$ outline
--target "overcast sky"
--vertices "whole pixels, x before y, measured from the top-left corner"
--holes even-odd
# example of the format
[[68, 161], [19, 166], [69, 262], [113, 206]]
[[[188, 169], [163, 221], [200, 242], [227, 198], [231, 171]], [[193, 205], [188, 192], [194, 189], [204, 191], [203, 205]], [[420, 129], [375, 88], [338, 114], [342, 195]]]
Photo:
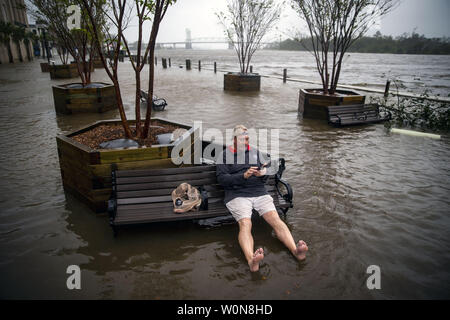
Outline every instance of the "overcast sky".
[[[399, 6], [380, 22], [380, 30], [383, 34], [397, 36], [406, 32], [410, 34], [413, 30], [428, 37], [450, 37], [450, 0], [402, 0]], [[185, 41], [185, 28], [191, 29], [192, 38], [211, 37], [223, 37], [223, 28], [218, 24], [215, 12], [226, 9], [226, 0], [178, 0], [176, 4], [169, 9], [161, 25], [158, 37], [158, 42]], [[301, 30], [306, 33], [307, 29], [302, 29], [302, 25], [299, 21], [297, 14], [290, 7], [290, 5], [286, 5], [281, 18], [278, 24], [278, 29], [271, 32], [267, 40], [278, 39], [280, 35], [286, 39], [293, 29]], [[134, 33], [132, 29], [128, 31], [130, 36]]]
[[[427, 37], [450, 37], [450, 0], [401, 0], [400, 5], [379, 23], [381, 34], [396, 36], [414, 31]], [[160, 27], [157, 42], [185, 41], [186, 35], [185, 29], [190, 28], [192, 38], [219, 37], [224, 37], [223, 29], [219, 24], [215, 13], [226, 9], [227, 0], [178, 0], [168, 11]], [[295, 30], [307, 33], [304, 25], [299, 19], [295, 11], [290, 8], [290, 0], [286, 0], [286, 4], [276, 30], [275, 28], [264, 41], [280, 40], [280, 36], [285, 39], [293, 35]], [[134, 20], [125, 34], [131, 43], [136, 40], [136, 23]], [[144, 40], [148, 40], [150, 24], [147, 26]], [[275, 0], [280, 2], [283, 0]]]

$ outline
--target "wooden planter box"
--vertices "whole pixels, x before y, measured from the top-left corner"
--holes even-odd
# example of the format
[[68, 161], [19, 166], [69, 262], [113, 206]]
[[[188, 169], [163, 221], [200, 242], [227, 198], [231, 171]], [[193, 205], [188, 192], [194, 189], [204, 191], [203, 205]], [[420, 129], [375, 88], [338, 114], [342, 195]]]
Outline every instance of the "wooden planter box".
[[48, 63], [46, 62], [44, 63], [40, 63], [41, 72], [50, 72], [50, 67]]
[[365, 104], [365, 97], [354, 91], [346, 90], [336, 90], [337, 95], [329, 96], [318, 92], [323, 89], [300, 89], [298, 112], [302, 114], [304, 118], [328, 120], [327, 106], [333, 106], [344, 105], [361, 104]]
[[[116, 163], [118, 170], [131, 169], [158, 168], [165, 168], [176, 167], [171, 158], [171, 154], [174, 144], [156, 145], [149, 147], [114, 150], [96, 150], [75, 141], [71, 137], [91, 129], [102, 124], [109, 123], [121, 124], [120, 120], [111, 120], [109, 121], [100, 121], [79, 130], [63, 135], [58, 135], [56, 138], [62, 180], [65, 191], [74, 195], [96, 212], [104, 212], [107, 208], [107, 202], [111, 195], [112, 190], [111, 177], [111, 165]], [[188, 130], [188, 134], [184, 135], [181, 143], [186, 143], [192, 145], [194, 142], [194, 128], [187, 125], [159, 118], [151, 118], [160, 122], [169, 124]], [[128, 122], [132, 124], [133, 120]]]
[[101, 60], [93, 60], [93, 67], [96, 68], [104, 68], [103, 64]]
[[224, 74], [224, 90], [229, 91], [260, 91], [261, 75], [254, 73], [243, 74], [239, 73], [233, 73], [229, 72], [231, 73]]
[[50, 65], [50, 78], [53, 79], [61, 79], [74, 78], [79, 76], [77, 66], [76, 64], [67, 64], [65, 65]]
[[[91, 65], [89, 63], [89, 61], [85, 62], [84, 65], [85, 67], [83, 68], [88, 69], [89, 67], [90, 65], [91, 66], [90, 71], [91, 72], [95, 71], [94, 68], [95, 68], [94, 63]], [[70, 61], [72, 62], [70, 63], [75, 65], [75, 68], [77, 68], [77, 63], [74, 61]], [[101, 64], [101, 61], [100, 62]]]
[[117, 108], [117, 102], [115, 92], [114, 85], [105, 83], [100, 83], [105, 85], [104, 87], [96, 88], [68, 88], [67, 86], [72, 85], [77, 83], [75, 83], [53, 86], [53, 93], [55, 109], [57, 113], [62, 114], [83, 113], [87, 112], [96, 113], [100, 113]]

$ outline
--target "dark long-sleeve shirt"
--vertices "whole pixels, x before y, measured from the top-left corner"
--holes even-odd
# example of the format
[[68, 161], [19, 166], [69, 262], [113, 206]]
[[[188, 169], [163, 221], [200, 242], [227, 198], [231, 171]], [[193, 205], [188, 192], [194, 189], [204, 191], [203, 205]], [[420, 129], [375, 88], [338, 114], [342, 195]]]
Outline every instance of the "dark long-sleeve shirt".
[[218, 183], [223, 186], [225, 193], [224, 203], [226, 203], [237, 197], [256, 197], [269, 194], [268, 193], [265, 187], [265, 176], [257, 177], [253, 175], [246, 179], [244, 177], [244, 173], [252, 166], [261, 166], [261, 156], [258, 150], [249, 148], [245, 151], [245, 155], [240, 152], [236, 152], [232, 147], [228, 147], [219, 155], [218, 160], [222, 159], [222, 163], [217, 161], [216, 172]]

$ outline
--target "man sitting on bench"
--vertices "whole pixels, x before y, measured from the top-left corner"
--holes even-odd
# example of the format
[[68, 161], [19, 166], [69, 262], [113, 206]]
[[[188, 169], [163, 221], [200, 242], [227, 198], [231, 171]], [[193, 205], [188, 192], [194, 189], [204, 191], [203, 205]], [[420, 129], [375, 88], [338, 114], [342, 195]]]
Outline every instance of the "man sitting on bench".
[[225, 193], [224, 201], [228, 209], [239, 225], [239, 233], [238, 240], [246, 258], [251, 271], [255, 272], [259, 270], [259, 264], [264, 257], [264, 253], [262, 248], [257, 249], [254, 253], [254, 243], [251, 231], [252, 224], [251, 220], [252, 212], [254, 208], [274, 230], [278, 238], [291, 252], [298, 260], [304, 260], [308, 249], [307, 245], [302, 239], [296, 244], [287, 226], [280, 218], [273, 202], [273, 198], [268, 193], [265, 188], [263, 178], [266, 172], [267, 168], [261, 168], [261, 157], [259, 152], [250, 148], [248, 132], [246, 127], [242, 125], [237, 125], [233, 131], [233, 146], [228, 146], [226, 150], [219, 155], [217, 163], [217, 175], [218, 183], [224, 187]]

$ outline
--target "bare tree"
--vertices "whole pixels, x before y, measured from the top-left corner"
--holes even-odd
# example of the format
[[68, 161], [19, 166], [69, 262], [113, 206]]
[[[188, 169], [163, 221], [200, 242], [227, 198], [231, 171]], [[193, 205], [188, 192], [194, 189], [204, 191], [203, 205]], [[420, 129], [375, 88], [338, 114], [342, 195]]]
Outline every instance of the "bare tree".
[[224, 28], [226, 36], [233, 45], [239, 59], [240, 69], [240, 73], [248, 73], [248, 69], [253, 55], [260, 45], [261, 40], [274, 25], [279, 18], [281, 10], [281, 5], [275, 5], [273, 0], [229, 0], [227, 7], [228, 13], [221, 12], [216, 14]]
[[293, 7], [307, 24], [311, 38], [312, 50], [305, 46], [315, 57], [317, 69], [320, 75], [323, 87], [324, 94], [335, 94], [338, 83], [343, 59], [347, 51], [355, 41], [361, 38], [377, 21], [381, 17], [385, 15], [393, 9], [400, 2], [397, 0], [291, 0]]
[[[97, 50], [98, 55], [101, 60], [106, 72], [113, 83], [115, 90], [116, 99], [122, 124], [127, 138], [132, 138], [132, 134], [124, 109], [118, 75], [118, 66], [121, 44], [122, 35], [127, 25], [127, 12], [126, 0], [110, 0], [104, 8], [95, 4], [102, 2], [102, 0], [94, 1], [94, 3], [90, 0], [78, 0], [79, 3], [86, 12], [90, 22], [88, 26], [93, 36]], [[95, 20], [98, 11], [103, 11], [107, 17], [107, 23], [100, 24]], [[104, 48], [105, 52], [101, 49]]]
[[147, 51], [149, 54], [149, 73], [148, 94], [146, 115], [145, 124], [144, 128], [142, 133], [143, 137], [147, 137], [149, 132], [151, 114], [153, 103], [154, 81], [154, 52], [158, 33], [160, 24], [164, 17], [167, 11], [168, 7], [176, 2], [176, 0], [150, 0], [149, 6], [153, 15], [152, 20], [152, 27], [149, 39]]
[[[154, 52], [159, 26], [166, 13], [169, 6], [176, 2], [176, 0], [129, 0], [127, 5], [127, 0], [112, 0], [108, 2], [109, 6], [105, 14], [108, 18], [109, 24], [99, 25], [94, 18], [96, 10], [92, 5], [89, 0], [78, 0], [90, 17], [90, 24], [97, 46], [98, 53], [107, 73], [115, 87], [118, 104], [123, 127], [127, 138], [132, 138], [133, 136], [124, 111], [117, 68], [121, 45], [124, 45], [130, 56], [130, 51], [127, 40], [123, 34], [133, 14], [137, 15], [138, 21], [138, 30], [137, 57], [136, 61], [131, 61], [135, 73], [136, 87], [135, 104], [136, 126], [136, 138], [141, 139], [148, 138], [153, 100], [154, 68]], [[141, 129], [140, 103], [141, 73], [146, 60], [150, 61], [149, 66], [149, 81], [147, 107], [145, 122]], [[143, 30], [144, 23], [149, 20], [153, 21], [150, 35], [143, 59], [141, 59]], [[101, 38], [102, 31], [106, 36], [105, 40]], [[105, 55], [101, 47], [105, 47], [106, 55]], [[96, 2], [102, 2], [102, 0], [90, 0]], [[108, 65], [107, 57], [111, 58]], [[114, 29], [115, 35], [110, 31]]]
[[[91, 82], [92, 59], [96, 48], [94, 44], [94, 39], [88, 28], [86, 12], [81, 12], [81, 19], [79, 28], [69, 29], [67, 22], [72, 14], [67, 10], [74, 2], [70, 0], [29, 0], [34, 7], [33, 16], [38, 20], [45, 24], [56, 40], [58, 52], [62, 58], [63, 63], [67, 63], [66, 53], [70, 53], [77, 65], [78, 71], [82, 84], [85, 85]], [[102, 10], [97, 10], [94, 18], [98, 24], [104, 23], [103, 13]], [[92, 0], [88, 0], [92, 5], [96, 4], [102, 6], [101, 2]]]

